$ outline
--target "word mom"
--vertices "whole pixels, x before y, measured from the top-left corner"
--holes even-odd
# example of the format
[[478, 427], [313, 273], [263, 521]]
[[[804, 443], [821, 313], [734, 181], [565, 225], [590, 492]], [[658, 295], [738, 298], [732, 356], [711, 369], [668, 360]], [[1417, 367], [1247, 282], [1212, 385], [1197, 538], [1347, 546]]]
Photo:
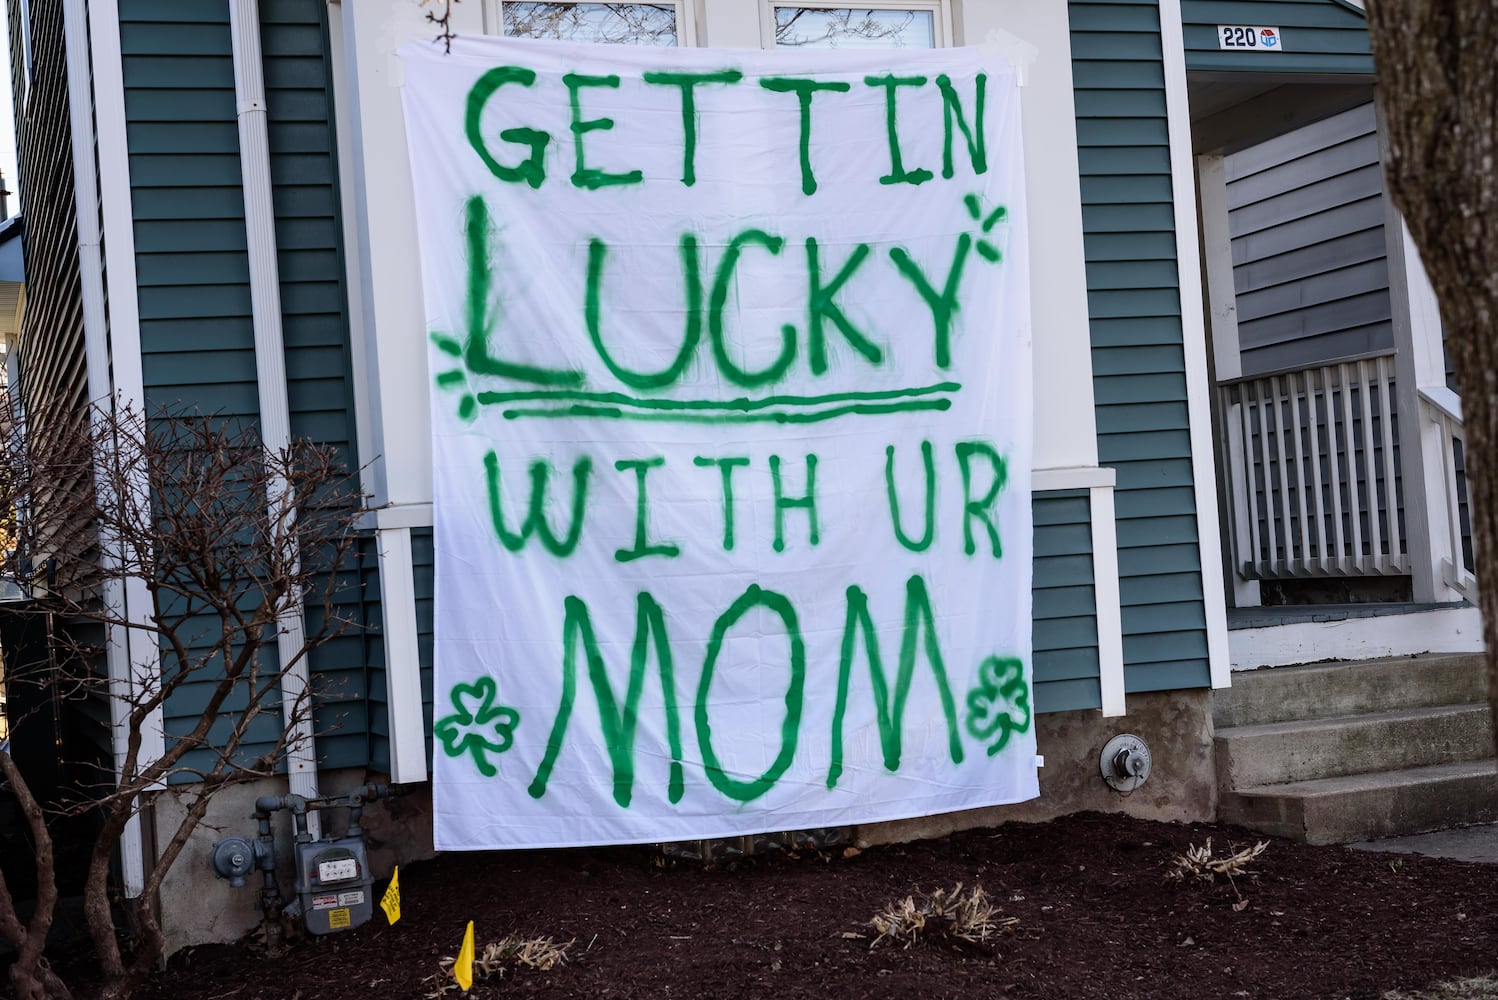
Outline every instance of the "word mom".
[[[807, 657], [797, 611], [782, 594], [752, 584], [714, 621], [692, 707], [692, 721], [707, 779], [719, 793], [732, 800], [748, 803], [769, 791], [792, 764], [798, 745], [806, 695]], [[565, 598], [562, 693], [543, 758], [527, 791], [534, 799], [543, 797], [566, 740], [578, 686], [579, 652], [598, 705], [603, 738], [613, 769], [613, 798], [622, 808], [630, 806], [635, 778], [635, 742], [639, 705], [652, 649], [664, 695], [665, 728], [671, 761], [667, 792], [670, 803], [680, 802], [685, 790], [679, 699], [664, 609], [648, 591], [637, 596], [636, 629], [623, 699], [608, 678], [587, 605], [575, 595]], [[857, 585], [846, 588], [847, 605], [830, 737], [831, 751], [825, 786], [834, 789], [844, 769], [844, 727], [853, 665], [860, 646], [870, 667], [884, 768], [899, 771], [903, 740], [903, 717], [919, 654], [925, 656], [940, 698], [952, 763], [959, 764], [965, 759], [956, 705], [937, 636], [935, 616], [924, 579], [918, 575], [907, 580], [903, 638], [892, 690], [865, 592]], [[714, 749], [710, 695], [724, 642], [732, 628], [751, 611], [761, 608], [778, 618], [787, 642], [788, 677], [777, 756], [762, 774], [748, 779], [731, 775]]]

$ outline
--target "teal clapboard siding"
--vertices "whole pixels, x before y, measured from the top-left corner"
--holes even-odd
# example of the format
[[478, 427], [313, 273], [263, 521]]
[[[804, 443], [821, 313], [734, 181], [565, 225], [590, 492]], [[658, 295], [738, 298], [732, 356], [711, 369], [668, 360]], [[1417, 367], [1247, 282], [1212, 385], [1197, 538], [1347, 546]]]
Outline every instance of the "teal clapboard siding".
[[1099, 664], [1091, 534], [1091, 510], [1087, 490], [1035, 493], [1032, 508], [1034, 522], [1033, 599], [1033, 660], [1034, 706], [1037, 713], [1100, 708]]
[[[259, 0], [284, 348], [292, 435], [337, 448], [350, 471], [358, 468], [337, 168], [334, 114], [325, 3], [320, 0]], [[312, 652], [309, 662], [320, 697], [315, 719], [320, 762], [328, 768], [369, 764], [378, 736], [370, 730], [376, 719], [385, 726], [383, 706], [370, 703], [371, 678], [383, 669], [383, 656], [371, 657], [381, 643], [367, 626], [378, 613], [374, 547], [372, 540], [362, 542], [356, 561], [341, 577], [339, 612], [366, 627], [345, 632]]]
[[325, 4], [322, 0], [261, 0], [260, 9], [283, 328], [293, 434], [340, 448], [350, 470], [358, 467], [341, 227], [332, 86]]
[[[144, 379], [147, 407], [185, 407], [253, 422], [259, 411], [228, 7], [227, 0], [119, 0]], [[338, 448], [350, 469], [357, 469], [355, 434], [325, 6], [318, 0], [264, 0], [260, 8], [271, 166], [292, 434]], [[339, 636], [314, 652], [310, 660], [319, 699], [315, 723], [324, 767], [366, 765], [371, 755], [370, 675], [383, 667], [370, 653], [379, 643], [356, 631]], [[366, 623], [379, 612], [364, 596], [379, 590], [364, 579], [374, 555], [363, 542], [338, 597], [338, 613]], [[167, 732], [178, 736], [193, 726], [211, 680], [185, 689], [165, 706]], [[279, 729], [278, 711], [261, 717], [249, 755], [265, 747]], [[309, 628], [317, 629], [319, 611], [309, 606]]]
[[[1193, 71], [1233, 71], [1304, 74], [1343, 74], [1372, 75], [1373, 67], [1365, 15], [1335, 0], [1181, 0], [1187, 69]], [[1281, 40], [1280, 51], [1221, 50], [1217, 30], [1219, 25], [1278, 27]]]
[[1071, 2], [1070, 9], [1084, 236], [1100, 462], [1117, 470], [1116, 506], [1126, 691], [1139, 692], [1205, 686], [1210, 684], [1191, 457], [1163, 66], [1158, 5], [1153, 2]]
[[228, 416], [254, 418], [258, 412], [253, 334], [250, 312], [243, 201], [240, 179], [231, 42], [226, 2], [179, 3], [174, 0], [120, 0], [121, 36], [137, 264], [143, 366], [148, 407], [184, 404]]

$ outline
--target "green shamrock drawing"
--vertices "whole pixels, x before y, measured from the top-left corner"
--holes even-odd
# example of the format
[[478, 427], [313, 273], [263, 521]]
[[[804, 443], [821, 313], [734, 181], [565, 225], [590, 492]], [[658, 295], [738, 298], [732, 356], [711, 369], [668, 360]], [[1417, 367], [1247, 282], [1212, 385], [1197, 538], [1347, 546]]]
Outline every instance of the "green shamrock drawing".
[[447, 756], [456, 758], [470, 753], [479, 772], [486, 777], [494, 777], [499, 769], [487, 758], [490, 753], [501, 754], [513, 745], [515, 729], [520, 721], [519, 711], [496, 703], [497, 685], [493, 677], [483, 676], [471, 684], [459, 683], [451, 689], [450, 698], [456, 712], [437, 721], [434, 732]]
[[1029, 691], [1024, 679], [1023, 663], [1018, 659], [993, 656], [986, 659], [980, 667], [978, 683], [967, 694], [967, 730], [974, 738], [983, 742], [989, 741], [988, 755], [993, 756], [1005, 747], [1013, 733], [1022, 733], [1028, 730], [1032, 719]]

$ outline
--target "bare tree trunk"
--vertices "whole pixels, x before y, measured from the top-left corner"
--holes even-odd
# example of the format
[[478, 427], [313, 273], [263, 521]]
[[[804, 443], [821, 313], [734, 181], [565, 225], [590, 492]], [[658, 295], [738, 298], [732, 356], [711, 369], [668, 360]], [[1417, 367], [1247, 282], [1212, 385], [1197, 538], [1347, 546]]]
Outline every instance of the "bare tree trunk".
[[102, 978], [107, 985], [121, 980], [125, 974], [112, 908], [108, 896], [108, 888], [112, 858], [129, 816], [130, 801], [117, 797], [106, 807], [102, 827], [93, 846], [85, 882], [84, 905], [85, 919], [94, 947]]
[[37, 893], [33, 915], [29, 925], [23, 925], [16, 914], [12, 897], [2, 875], [0, 875], [0, 933], [17, 949], [17, 956], [9, 972], [9, 979], [19, 1000], [44, 1000], [70, 997], [69, 991], [47, 966], [43, 953], [55, 910], [57, 892], [52, 844], [43, 811], [10, 756], [0, 751], [0, 774], [9, 784], [25, 817], [32, 836]]
[[[301, 441], [270, 452], [251, 430], [212, 416], [166, 410], [148, 417], [113, 404], [92, 420], [77, 414], [33, 415], [33, 425], [48, 432], [31, 439], [0, 435], [0, 511], [23, 511], [15, 546], [0, 551], [0, 576], [27, 572], [36, 553], [67, 554], [57, 562], [67, 570], [34, 612], [146, 635], [160, 650], [160, 661], [128, 681], [91, 669], [107, 652], [89, 641], [95, 630], [53, 632], [63, 654], [47, 679], [66, 698], [112, 699], [126, 712], [124, 753], [54, 817], [44, 814], [10, 758], [0, 753], [0, 771], [15, 787], [33, 835], [40, 898], [29, 926], [20, 920], [0, 879], [0, 934], [17, 945], [18, 957], [9, 974], [15, 993], [26, 1000], [57, 1000], [69, 994], [43, 957], [57, 894], [48, 819], [90, 813], [100, 820], [85, 879], [84, 906], [105, 999], [133, 994], [163, 956], [164, 931], [150, 901], [206, 815], [212, 798], [225, 788], [273, 776], [294, 745], [310, 703], [283, 714], [283, 682], [314, 648], [356, 623], [341, 608], [339, 595], [350, 582], [344, 571], [356, 550], [362, 499], [335, 449]], [[183, 777], [192, 781], [196, 794], [179, 826], [160, 850], [138, 906], [138, 934], [122, 940], [109, 896], [112, 857], [141, 796]], [[191, 684], [199, 716], [189, 731], [174, 733], [159, 751], [143, 752], [142, 733], [153, 713]], [[310, 608], [318, 614], [295, 655], [264, 662], [260, 654], [281, 618]], [[131, 576], [147, 582], [152, 612], [145, 621], [123, 618], [117, 605], [97, 599], [111, 583]], [[267, 742], [262, 715], [275, 710], [281, 731]]]
[[1368, 0], [1368, 16], [1376, 67], [1378, 98], [1385, 114], [1389, 160], [1384, 166], [1390, 193], [1405, 218], [1435, 290], [1462, 399], [1466, 469], [1487, 664], [1489, 701], [1498, 734], [1498, 449], [1498, 213], [1498, 6], [1491, 0]]

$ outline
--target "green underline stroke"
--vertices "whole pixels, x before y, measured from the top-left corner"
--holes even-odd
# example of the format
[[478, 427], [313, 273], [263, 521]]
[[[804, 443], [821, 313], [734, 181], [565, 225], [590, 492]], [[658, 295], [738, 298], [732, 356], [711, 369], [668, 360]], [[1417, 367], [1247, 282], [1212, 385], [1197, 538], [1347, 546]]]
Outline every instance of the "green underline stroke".
[[724, 412], [720, 413], [643, 411], [627, 410], [611, 406], [580, 404], [555, 408], [519, 408], [502, 410], [505, 420], [535, 417], [576, 417], [713, 424], [767, 422], [786, 424], [813, 423], [848, 415], [873, 415], [925, 411], [945, 411], [951, 407], [949, 399], [909, 399], [885, 403], [858, 403], [810, 411], [761, 410], [753, 412]]
[[618, 392], [594, 392], [579, 390], [484, 391], [477, 394], [479, 402], [486, 405], [531, 402], [563, 401], [606, 404], [652, 411], [722, 410], [747, 413], [772, 408], [811, 408], [833, 403], [897, 400], [936, 394], [952, 394], [962, 389], [959, 382], [941, 382], [933, 385], [900, 389], [839, 392], [813, 396], [775, 395], [753, 399], [745, 397], [727, 400], [690, 400], [641, 398]]

